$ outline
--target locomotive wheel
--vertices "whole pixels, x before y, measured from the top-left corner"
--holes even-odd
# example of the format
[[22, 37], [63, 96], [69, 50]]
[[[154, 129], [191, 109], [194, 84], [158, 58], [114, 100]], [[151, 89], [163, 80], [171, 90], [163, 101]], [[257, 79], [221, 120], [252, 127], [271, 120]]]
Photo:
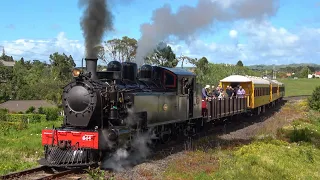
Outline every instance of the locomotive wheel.
[[161, 143], [165, 144], [169, 142], [171, 139], [171, 134], [163, 134], [161, 137]]

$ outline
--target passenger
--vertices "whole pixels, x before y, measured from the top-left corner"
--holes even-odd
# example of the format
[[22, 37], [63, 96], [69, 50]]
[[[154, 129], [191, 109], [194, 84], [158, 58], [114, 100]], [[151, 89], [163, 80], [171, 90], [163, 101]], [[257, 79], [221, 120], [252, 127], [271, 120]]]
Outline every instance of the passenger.
[[225, 97], [224, 93], [224, 89], [219, 85], [219, 94], [218, 98], [220, 99]]
[[211, 87], [210, 96], [213, 97], [214, 97], [215, 86], [213, 84]]
[[230, 86], [227, 86], [226, 90], [226, 94], [227, 94], [229, 98], [232, 98], [233, 94], [232, 89]]
[[209, 97], [209, 93], [208, 95], [210, 86], [208, 85], [206, 85], [202, 90], [202, 98], [207, 100]]
[[213, 96], [214, 98], [218, 98], [220, 94], [220, 90], [218, 86], [214, 91]]
[[245, 90], [241, 87], [243, 86], [239, 86], [239, 88], [237, 92], [237, 97], [240, 98], [244, 98], [245, 96]]
[[234, 87], [234, 92], [233, 90], [234, 94], [234, 97], [237, 97], [237, 93], [240, 85], [236, 85], [238, 86]]

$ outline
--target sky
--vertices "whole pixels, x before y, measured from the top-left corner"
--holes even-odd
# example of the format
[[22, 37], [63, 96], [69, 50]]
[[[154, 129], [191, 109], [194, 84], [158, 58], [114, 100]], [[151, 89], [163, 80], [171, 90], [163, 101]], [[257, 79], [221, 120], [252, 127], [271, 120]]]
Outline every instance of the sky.
[[[320, 64], [320, 0], [273, 0], [278, 7], [268, 15], [258, 18], [259, 15], [251, 15], [260, 11], [264, 12], [269, 10], [261, 10], [262, 4], [253, 3], [245, 9], [239, 17], [230, 17], [228, 21], [218, 11], [224, 9], [222, 13], [237, 16], [237, 10], [230, 8], [237, 3], [240, 7], [242, 2], [254, 0], [206, 0], [210, 1], [216, 1], [222, 6], [217, 9], [211, 9], [207, 7], [208, 12], [218, 12], [211, 14], [213, 21], [190, 32], [183, 26], [185, 34], [181, 39], [181, 32], [169, 33], [171, 37], [159, 36], [156, 40], [163, 40], [171, 46], [177, 56], [183, 55], [197, 58], [206, 57], [210, 62], [234, 64], [241, 59], [245, 65], [268, 64], [313, 63]], [[12, 56], [16, 59], [23, 57], [27, 60], [39, 60], [49, 62], [49, 55], [56, 52], [72, 55], [77, 65], [81, 66], [81, 60], [85, 55], [84, 40], [80, 24], [80, 19], [84, 11], [78, 4], [78, 0], [56, 0], [52, 1], [36, 0], [11, 0], [2, 2], [2, 7], [0, 13], [1, 18], [0, 33], [0, 48], [4, 48], [7, 55]], [[109, 0], [108, 4], [113, 15], [113, 21], [114, 31], [105, 34], [104, 40], [127, 36], [139, 40], [141, 36], [141, 25], [145, 23], [153, 23], [153, 15], [154, 11], [165, 6], [171, 8], [171, 18], [184, 6], [197, 7], [198, 0]], [[199, 16], [190, 12], [189, 22], [195, 21], [202, 22], [206, 21], [208, 16], [205, 11]], [[244, 12], [253, 18], [243, 18]], [[162, 28], [170, 28], [168, 24], [163, 24]], [[260, 3], [268, 1], [272, 0], [265, 0]], [[183, 66], [190, 66], [188, 63]]]

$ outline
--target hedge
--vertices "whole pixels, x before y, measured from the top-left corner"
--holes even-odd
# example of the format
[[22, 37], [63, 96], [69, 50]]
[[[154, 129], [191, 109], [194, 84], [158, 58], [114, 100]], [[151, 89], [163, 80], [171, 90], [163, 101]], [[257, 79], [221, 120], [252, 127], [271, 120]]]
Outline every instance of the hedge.
[[59, 114], [60, 110], [59, 108], [44, 108], [40, 107], [38, 110], [39, 115], [40, 114], [42, 114], [46, 115], [46, 119], [49, 121], [54, 121], [58, 119], [59, 118]]
[[38, 114], [6, 114], [6, 118], [5, 120], [9, 122], [17, 122], [34, 123], [39, 122], [46, 121], [46, 115]]

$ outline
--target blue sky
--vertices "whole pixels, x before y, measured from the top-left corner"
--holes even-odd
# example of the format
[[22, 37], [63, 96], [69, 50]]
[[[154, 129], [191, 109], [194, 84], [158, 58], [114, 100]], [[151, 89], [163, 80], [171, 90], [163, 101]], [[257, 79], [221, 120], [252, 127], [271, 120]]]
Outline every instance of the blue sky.
[[[317, 63], [320, 56], [320, 45], [319, 41], [320, 29], [320, 0], [309, 0], [305, 1], [295, 0], [280, 0], [280, 7], [274, 16], [263, 21], [258, 24], [248, 20], [216, 24], [211, 32], [205, 32], [196, 36], [196, 42], [189, 46], [182, 42], [169, 42], [177, 54], [184, 54], [196, 57], [206, 56], [212, 62], [234, 63], [241, 58], [245, 64], [279, 64], [307, 62]], [[71, 55], [78, 60], [83, 56], [83, 41], [82, 32], [80, 26], [80, 19], [82, 12], [78, 5], [78, 0], [57, 0], [53, 1], [35, 0], [12, 0], [8, 1], [3, 1], [0, 15], [2, 18], [0, 29], [0, 46], [4, 46], [7, 54], [19, 59], [22, 55], [27, 59], [39, 59], [47, 62], [49, 54], [55, 51], [64, 52]], [[109, 39], [115, 37], [120, 37], [126, 35], [138, 39], [140, 38], [140, 25], [151, 21], [152, 12], [166, 3], [170, 5], [174, 12], [182, 5], [196, 6], [197, 0], [174, 1], [164, 0], [155, 0], [151, 1], [141, 0], [114, 0], [110, 2], [113, 15], [114, 15], [114, 27], [116, 31], [107, 35], [105, 39]], [[237, 31], [236, 37], [230, 35], [231, 30]]]

